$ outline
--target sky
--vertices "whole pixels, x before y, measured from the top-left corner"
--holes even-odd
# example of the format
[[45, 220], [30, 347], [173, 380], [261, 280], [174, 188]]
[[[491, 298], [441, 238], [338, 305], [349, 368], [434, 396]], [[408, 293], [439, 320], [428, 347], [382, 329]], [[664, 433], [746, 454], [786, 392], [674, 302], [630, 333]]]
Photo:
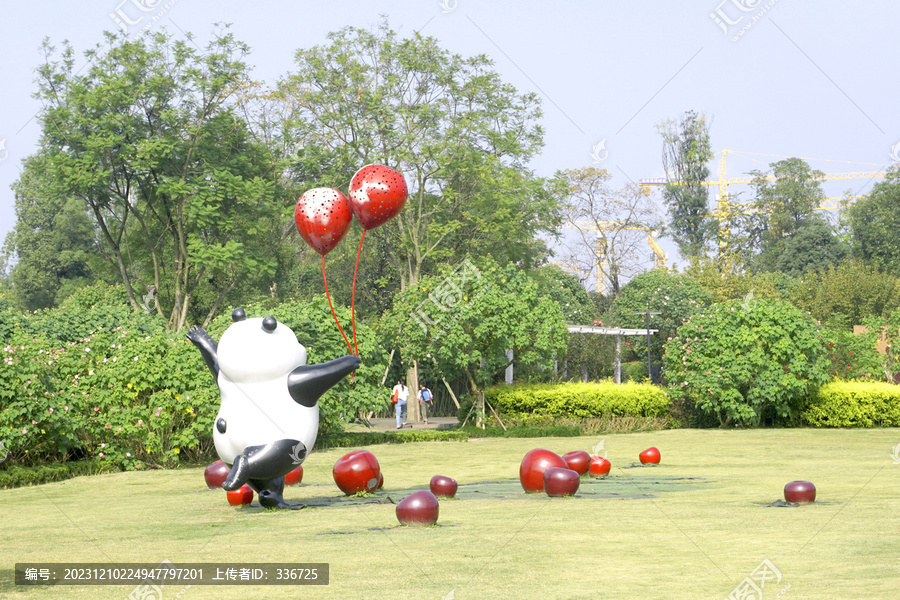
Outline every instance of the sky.
[[[878, 171], [900, 159], [900, 111], [896, 110], [898, 79], [888, 65], [898, 50], [895, 23], [900, 22], [900, 4], [883, 0], [871, 2], [764, 0], [693, 0], [686, 2], [563, 2], [450, 0], [314, 2], [301, 1], [155, 0], [98, 0], [67, 2], [0, 0], [0, 231], [3, 239], [15, 223], [14, 198], [10, 186], [21, 173], [20, 161], [36, 151], [40, 133], [33, 70], [43, 61], [38, 47], [45, 37], [57, 45], [67, 39], [80, 54], [100, 41], [104, 30], [124, 29], [131, 35], [163, 27], [172, 32], [191, 32], [201, 41], [208, 39], [216, 23], [230, 23], [233, 34], [253, 49], [248, 61], [256, 79], [272, 83], [292, 69], [295, 50], [325, 43], [327, 34], [348, 25], [375, 29], [383, 14], [404, 38], [417, 31], [437, 39], [443, 47], [465, 56], [488, 54], [502, 78], [522, 92], [534, 91], [543, 99], [545, 146], [529, 165], [538, 176], [549, 176], [558, 170], [592, 166], [610, 171], [615, 186], [664, 175], [658, 123], [693, 110], [709, 116], [712, 147], [718, 154], [709, 167], [715, 177], [722, 149], [728, 149], [729, 179], [789, 156], [806, 158], [812, 167], [827, 173]], [[878, 179], [825, 181], [826, 196], [866, 193]], [[660, 241], [674, 261], [684, 264], [670, 240]], [[658, 191], [651, 198], [663, 209]], [[653, 265], [648, 248], [645, 268]]]

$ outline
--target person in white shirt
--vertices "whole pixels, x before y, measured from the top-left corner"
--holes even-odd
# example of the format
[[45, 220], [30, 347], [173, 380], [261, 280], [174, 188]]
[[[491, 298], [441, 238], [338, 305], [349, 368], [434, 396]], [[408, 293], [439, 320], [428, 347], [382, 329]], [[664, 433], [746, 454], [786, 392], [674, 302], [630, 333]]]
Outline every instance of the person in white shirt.
[[397, 401], [395, 405], [395, 410], [397, 429], [401, 429], [406, 424], [407, 412], [407, 405], [409, 394], [408, 388], [403, 384], [401, 380], [398, 380], [396, 385], [392, 388], [392, 398], [395, 393], [397, 397]]

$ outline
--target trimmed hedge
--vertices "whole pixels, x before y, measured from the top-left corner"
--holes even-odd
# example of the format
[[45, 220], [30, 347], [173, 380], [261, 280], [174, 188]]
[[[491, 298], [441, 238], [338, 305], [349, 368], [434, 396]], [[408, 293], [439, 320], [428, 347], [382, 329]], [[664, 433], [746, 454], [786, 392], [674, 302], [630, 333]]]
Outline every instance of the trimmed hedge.
[[388, 432], [346, 432], [318, 437], [315, 448], [319, 450], [333, 448], [355, 447], [391, 443], [408, 443], [432, 441], [467, 441], [470, 436], [465, 432], [457, 430], [440, 431], [434, 430], [412, 430], [414, 431]]
[[92, 460], [74, 461], [63, 463], [28, 467], [12, 466], [6, 470], [0, 471], [0, 489], [12, 488], [30, 485], [37, 485], [56, 481], [60, 481], [83, 475], [94, 475], [104, 473], [118, 472], [122, 469], [117, 465], [97, 459]]
[[485, 399], [502, 414], [521, 414], [544, 415], [581, 419], [610, 416], [626, 416], [652, 418], [665, 417], [668, 413], [671, 404], [663, 388], [649, 384], [600, 382], [596, 383], [534, 384], [493, 386], [485, 391]]
[[900, 386], [879, 382], [836, 381], [821, 386], [816, 393], [811, 396], [809, 405], [802, 411], [801, 415], [804, 422], [815, 427], [869, 427], [878, 426], [893, 427], [900, 426]]

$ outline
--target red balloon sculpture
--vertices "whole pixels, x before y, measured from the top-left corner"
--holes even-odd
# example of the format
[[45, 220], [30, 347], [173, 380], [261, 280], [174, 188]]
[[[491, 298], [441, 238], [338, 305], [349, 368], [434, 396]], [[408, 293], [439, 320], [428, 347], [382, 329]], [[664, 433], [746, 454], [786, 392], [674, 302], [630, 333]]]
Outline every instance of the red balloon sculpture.
[[346, 233], [352, 221], [352, 214], [349, 201], [340, 191], [330, 188], [314, 188], [304, 193], [296, 204], [294, 216], [298, 231], [305, 241], [322, 256], [322, 274], [327, 298], [335, 321], [351, 353], [353, 349], [338, 320], [330, 298], [325, 271], [325, 255], [333, 249]]
[[598, 477], [608, 475], [611, 469], [611, 463], [606, 458], [597, 456], [591, 456], [591, 464], [589, 470], [590, 474]]
[[551, 467], [544, 472], [543, 483], [544, 489], [548, 496], [555, 497], [560, 497], [573, 495], [577, 492], [580, 482], [580, 475], [575, 471], [567, 468]]
[[549, 468], [554, 467], [568, 468], [566, 463], [560, 456], [553, 452], [545, 449], [538, 448], [528, 452], [523, 459], [520, 465], [520, 481], [522, 486], [526, 493], [535, 493], [544, 491], [544, 474]]
[[248, 505], [252, 503], [254, 495], [253, 489], [248, 485], [245, 484], [239, 489], [227, 492], [227, 499], [230, 505], [237, 506]]
[[285, 485], [294, 485], [302, 482], [303, 472], [302, 464], [291, 471], [285, 475]]
[[784, 490], [784, 495], [785, 501], [793, 503], [807, 504], [815, 502], [816, 496], [816, 488], [814, 484], [808, 481], [799, 480], [797, 481], [792, 481], [785, 485]]
[[639, 457], [641, 464], [659, 464], [661, 459], [661, 455], [659, 450], [655, 447], [651, 447], [643, 451], [639, 455]]
[[221, 460], [217, 460], [206, 468], [204, 474], [205, 481], [210, 489], [220, 488], [226, 479], [230, 471], [230, 467]]
[[430, 490], [436, 497], [443, 498], [453, 498], [457, 492], [458, 486], [457, 482], [453, 479], [449, 477], [438, 475], [434, 475], [430, 481]]

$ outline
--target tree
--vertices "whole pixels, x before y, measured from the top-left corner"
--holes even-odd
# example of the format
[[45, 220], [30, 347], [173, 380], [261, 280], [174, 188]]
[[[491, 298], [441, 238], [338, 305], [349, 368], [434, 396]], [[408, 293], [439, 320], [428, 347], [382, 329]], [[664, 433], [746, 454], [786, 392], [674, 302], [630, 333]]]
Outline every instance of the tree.
[[105, 43], [85, 53], [90, 66], [76, 73], [74, 51], [67, 44], [60, 55], [45, 41], [45, 63], [38, 68], [38, 98], [43, 102], [41, 146], [47, 157], [49, 174], [64, 197], [78, 199], [90, 213], [101, 242], [98, 247], [126, 287], [129, 302], [137, 310], [145, 290], [156, 296], [150, 306], [166, 313], [169, 330], [181, 330], [191, 318], [208, 323], [228, 294], [243, 282], [266, 280], [277, 267], [272, 252], [290, 230], [286, 223], [290, 205], [285, 201], [272, 155], [250, 138], [247, 126], [235, 113], [234, 99], [248, 73], [243, 60], [249, 49], [229, 34], [217, 34], [202, 53], [188, 40], [176, 40], [164, 32], [131, 40], [107, 33]]
[[711, 149], [708, 123], [705, 115], [689, 110], [677, 120], [672, 119], [660, 123], [657, 128], [663, 139], [662, 160], [668, 182], [663, 191], [663, 198], [670, 211], [670, 233], [678, 245], [682, 255], [688, 258], [705, 255], [716, 234], [716, 220], [709, 216], [708, 189], [700, 183], [709, 179], [708, 163], [714, 156]]
[[379, 239], [399, 278], [399, 288], [415, 287], [420, 277], [440, 264], [457, 262], [469, 254], [492, 254], [498, 262], [513, 261], [530, 267], [547, 254], [546, 248], [534, 242], [537, 232], [555, 230], [559, 223], [556, 209], [560, 184], [533, 177], [524, 165], [542, 146], [539, 99], [534, 93], [521, 94], [499, 77], [486, 55], [464, 58], [439, 47], [435, 39], [418, 35], [401, 40], [384, 20], [375, 33], [351, 27], [329, 34], [329, 44], [296, 51], [296, 69], [279, 84], [277, 95], [292, 108], [293, 118], [285, 127], [291, 145], [300, 148], [291, 169], [296, 181], [332, 187], [345, 184], [356, 170], [367, 163], [381, 163], [405, 174], [410, 193], [406, 207], [397, 217], [371, 233]]
[[35, 155], [25, 160], [22, 174], [13, 186], [15, 196], [16, 224], [7, 235], [4, 251], [7, 255], [18, 259], [12, 269], [10, 279], [17, 303], [22, 309], [31, 311], [54, 306], [78, 287], [91, 283], [96, 271], [94, 228], [82, 204], [75, 199], [56, 196], [58, 191], [46, 177], [47, 161], [45, 156]]
[[739, 425], [759, 426], [764, 422], [796, 423], [802, 401], [827, 380], [828, 361], [814, 323], [809, 316], [787, 303], [761, 299], [751, 307], [739, 300], [717, 304], [691, 318], [666, 345], [664, 358], [669, 386], [668, 392], [674, 403], [697, 413], [700, 418], [715, 418], [720, 426]]
[[810, 269], [828, 265], [843, 258], [846, 252], [829, 224], [814, 213], [824, 198], [821, 183], [822, 171], [812, 170], [806, 162], [798, 158], [790, 158], [770, 164], [772, 170], [771, 175], [758, 170], [751, 171], [756, 198], [752, 205], [756, 213], [745, 219], [745, 246], [756, 250], [757, 255], [749, 258], [751, 269], [761, 271], [775, 271], [782, 267], [790, 274], [798, 274]]
[[885, 318], [900, 307], [900, 277], [880, 270], [873, 266], [857, 261], [847, 261], [836, 266], [832, 266], [808, 273], [802, 278], [793, 295], [792, 301], [798, 307], [810, 313], [814, 318], [824, 322], [837, 314], [845, 317], [848, 325], [862, 324], [867, 317]]
[[579, 242], [569, 258], [576, 261], [586, 255], [592, 257], [587, 267], [599, 269], [598, 277], [610, 281], [611, 295], [618, 294], [620, 287], [620, 277], [629, 277], [641, 268], [641, 256], [646, 254], [646, 237], [649, 231], [661, 227], [652, 204], [636, 185], [627, 185], [621, 189], [613, 191], [608, 184], [612, 176], [605, 170], [588, 167], [579, 169], [569, 169], [557, 175], [567, 183], [568, 195], [561, 208], [567, 226], [576, 229], [579, 235]]
[[[473, 399], [483, 403], [483, 389], [494, 382], [510, 364], [533, 365], [552, 371], [554, 357], [565, 352], [567, 332], [562, 312], [555, 301], [539, 293], [539, 285], [521, 269], [511, 264], [500, 266], [487, 257], [478, 267], [467, 259], [454, 270], [446, 269], [443, 276], [424, 276], [416, 287], [407, 289], [399, 296], [390, 312], [385, 316], [382, 328], [407, 359], [436, 361], [438, 371], [445, 377], [451, 379], [458, 374], [464, 375]], [[507, 350], [512, 350], [514, 358], [510, 361]]]
[[897, 234], [900, 229], [900, 167], [894, 166], [888, 170], [884, 180], [876, 184], [869, 195], [859, 199], [848, 211], [852, 237], [853, 253], [856, 257], [872, 264], [879, 269], [900, 276], [900, 241]]

